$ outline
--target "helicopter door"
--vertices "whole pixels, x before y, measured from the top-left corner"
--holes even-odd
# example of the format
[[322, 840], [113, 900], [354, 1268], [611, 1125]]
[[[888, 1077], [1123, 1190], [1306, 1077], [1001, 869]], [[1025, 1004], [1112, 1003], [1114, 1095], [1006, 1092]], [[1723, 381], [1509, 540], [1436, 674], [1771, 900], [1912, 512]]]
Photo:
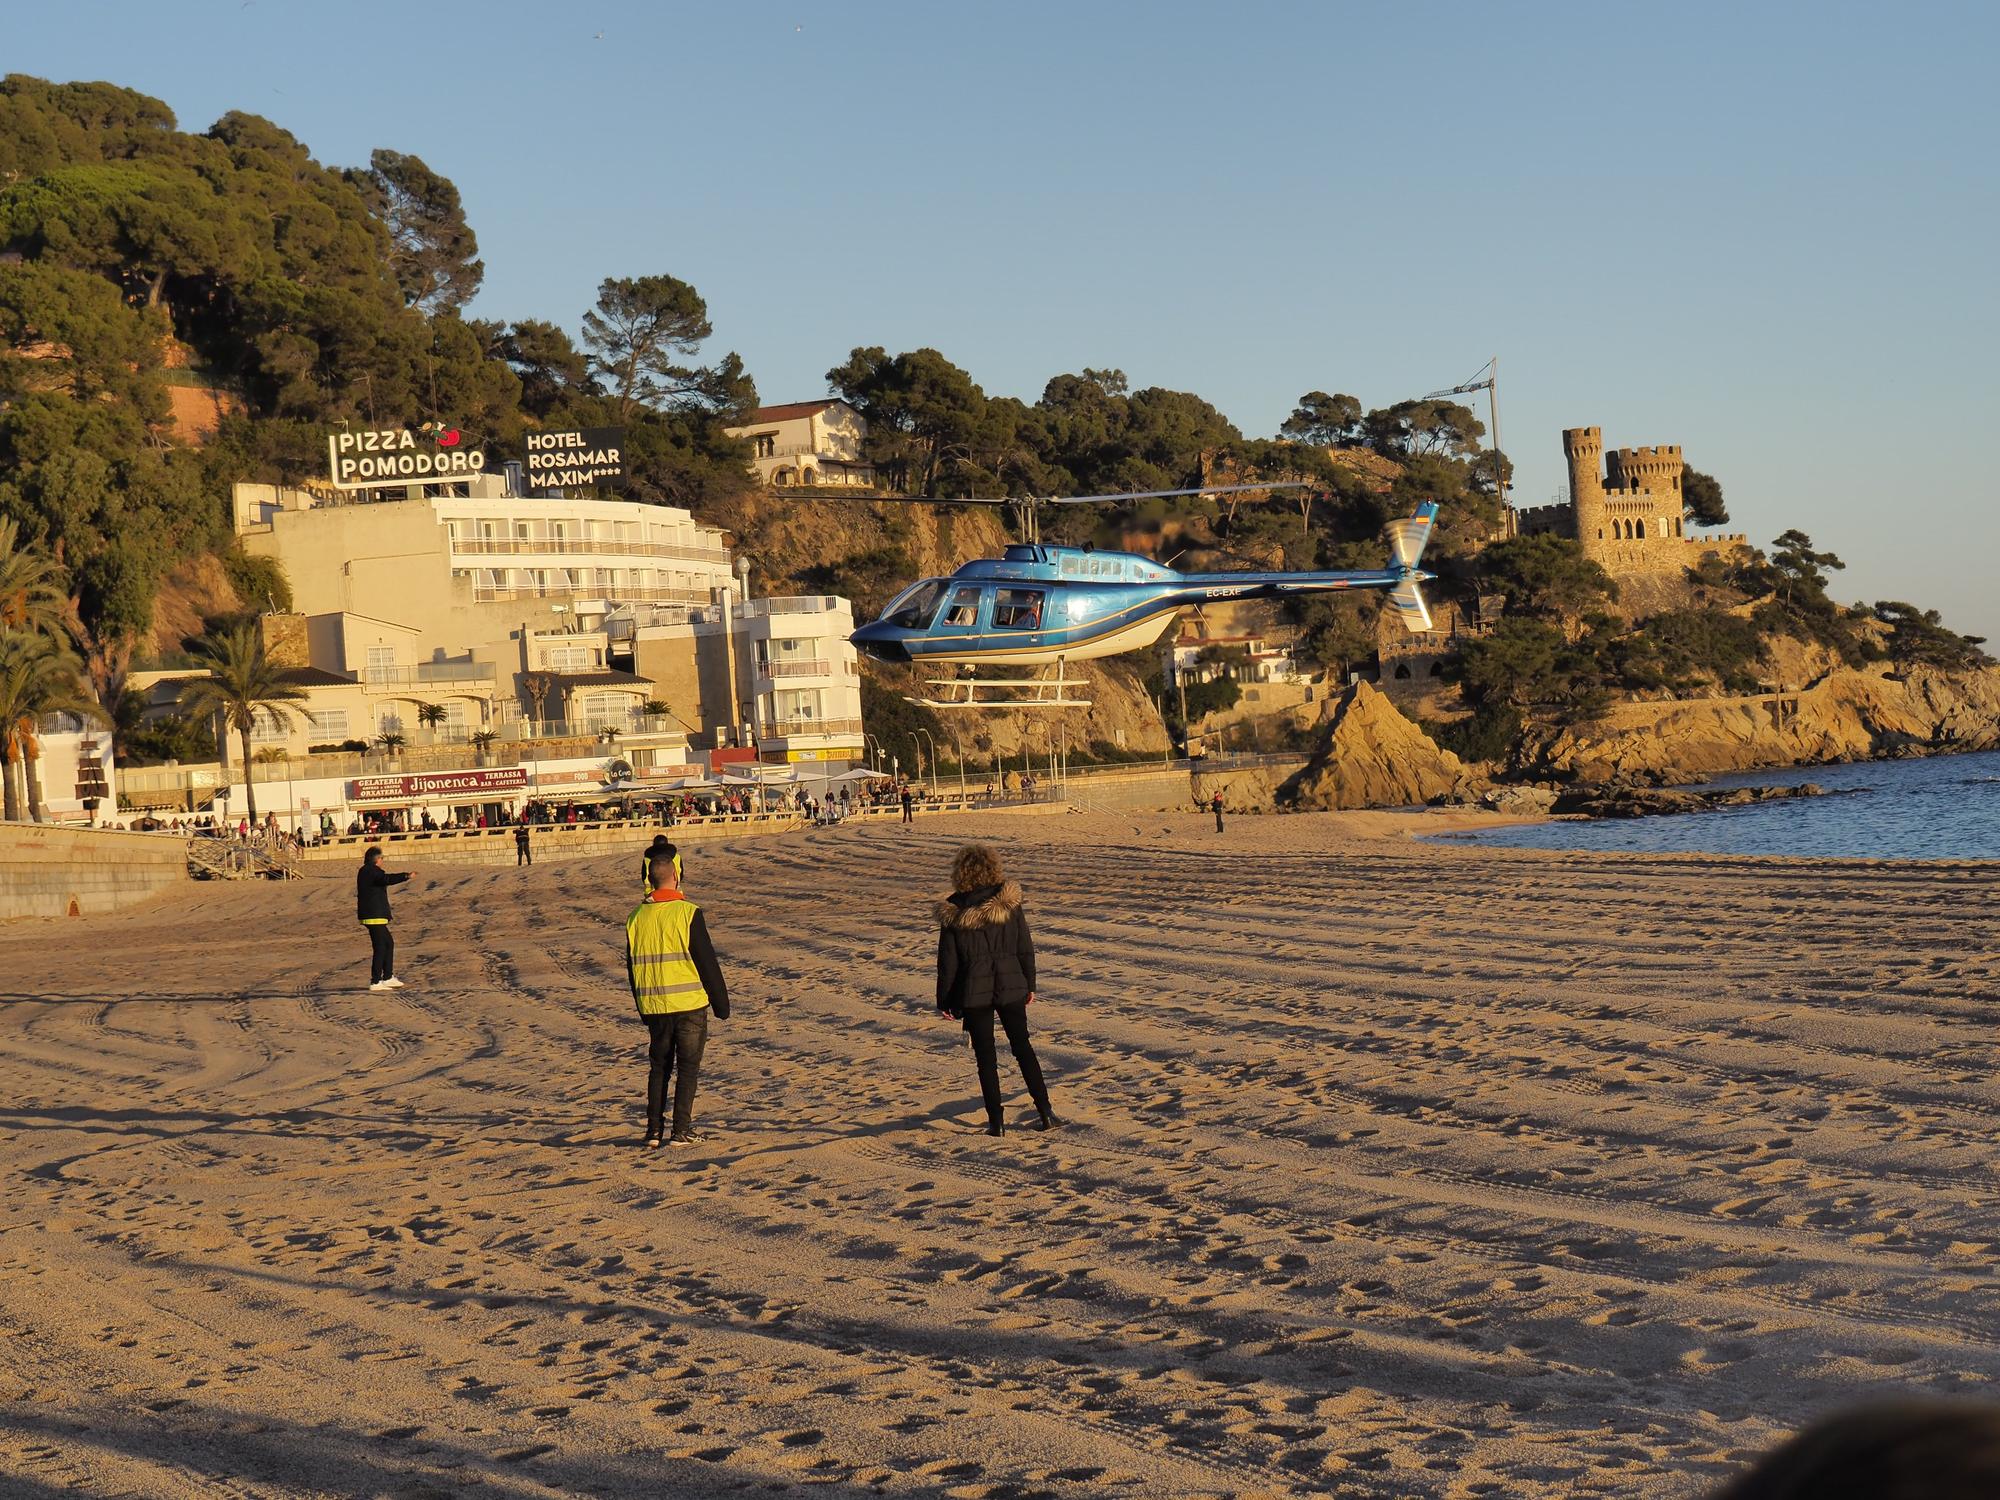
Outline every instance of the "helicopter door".
[[954, 589], [944, 615], [938, 624], [944, 628], [972, 631], [978, 627], [983, 589], [975, 586], [964, 586]]

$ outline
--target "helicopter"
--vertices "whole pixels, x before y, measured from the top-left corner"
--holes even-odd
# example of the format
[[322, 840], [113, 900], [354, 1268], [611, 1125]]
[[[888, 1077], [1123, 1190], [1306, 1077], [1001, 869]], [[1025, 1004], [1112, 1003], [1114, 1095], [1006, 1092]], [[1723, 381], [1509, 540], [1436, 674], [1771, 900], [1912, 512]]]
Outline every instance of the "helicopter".
[[[1439, 508], [1431, 501], [1389, 526], [1391, 562], [1378, 570], [1184, 573], [1135, 553], [1041, 544], [1035, 519], [1042, 504], [1082, 504], [1301, 486], [1283, 483], [977, 503], [1014, 505], [1026, 540], [1006, 547], [1001, 558], [967, 561], [949, 577], [923, 579], [898, 593], [878, 617], [849, 636], [857, 650], [885, 663], [959, 668], [954, 676], [926, 680], [933, 693], [908, 700], [932, 709], [1088, 707], [1091, 701], [1071, 694], [1086, 683], [1068, 675], [1069, 665], [1147, 647], [1163, 636], [1183, 610], [1205, 604], [1362, 589], [1386, 589], [1389, 603], [1412, 634], [1431, 629], [1431, 617], [1419, 585], [1435, 576], [1418, 567]], [[1039, 676], [979, 678], [980, 666], [1037, 666]]]

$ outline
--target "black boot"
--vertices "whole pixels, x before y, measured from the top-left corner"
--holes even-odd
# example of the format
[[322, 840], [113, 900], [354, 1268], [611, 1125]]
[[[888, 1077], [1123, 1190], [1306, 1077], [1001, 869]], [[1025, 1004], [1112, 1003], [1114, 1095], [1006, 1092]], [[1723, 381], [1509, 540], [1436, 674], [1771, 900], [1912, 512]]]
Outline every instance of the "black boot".
[[1000, 1137], [1004, 1135], [1004, 1124], [1002, 1120], [995, 1118], [989, 1120], [985, 1133], [992, 1137]]
[[1044, 1098], [1036, 1101], [1036, 1107], [1039, 1119], [1039, 1128], [1044, 1131], [1056, 1128], [1061, 1124], [1060, 1120], [1055, 1116], [1048, 1100]]

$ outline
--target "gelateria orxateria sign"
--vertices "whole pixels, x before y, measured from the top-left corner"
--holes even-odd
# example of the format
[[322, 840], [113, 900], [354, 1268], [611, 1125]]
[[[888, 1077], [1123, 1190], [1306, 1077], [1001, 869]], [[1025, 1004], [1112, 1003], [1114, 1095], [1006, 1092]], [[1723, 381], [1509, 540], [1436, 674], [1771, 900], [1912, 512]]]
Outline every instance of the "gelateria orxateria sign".
[[334, 488], [353, 489], [462, 480], [485, 470], [486, 456], [482, 450], [467, 443], [459, 429], [431, 422], [420, 428], [344, 429], [329, 435], [330, 471]]

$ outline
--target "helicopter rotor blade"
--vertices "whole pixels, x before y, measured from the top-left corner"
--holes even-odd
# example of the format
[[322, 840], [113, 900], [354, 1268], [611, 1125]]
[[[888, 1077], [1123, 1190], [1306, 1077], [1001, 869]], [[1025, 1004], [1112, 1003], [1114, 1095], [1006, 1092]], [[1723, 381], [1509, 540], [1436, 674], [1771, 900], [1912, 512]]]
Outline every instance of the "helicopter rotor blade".
[[1082, 504], [1105, 503], [1136, 499], [1236, 493], [1287, 488], [1311, 487], [1311, 481], [1272, 481], [1267, 483], [1212, 486], [1137, 492], [1117, 492], [1083, 496], [1041, 497], [1038, 503], [1055, 504]]

